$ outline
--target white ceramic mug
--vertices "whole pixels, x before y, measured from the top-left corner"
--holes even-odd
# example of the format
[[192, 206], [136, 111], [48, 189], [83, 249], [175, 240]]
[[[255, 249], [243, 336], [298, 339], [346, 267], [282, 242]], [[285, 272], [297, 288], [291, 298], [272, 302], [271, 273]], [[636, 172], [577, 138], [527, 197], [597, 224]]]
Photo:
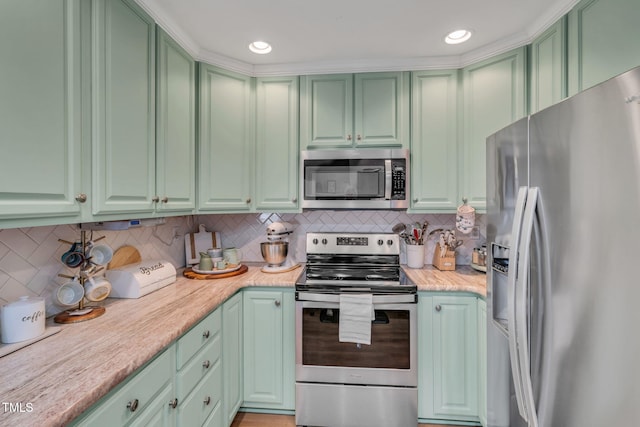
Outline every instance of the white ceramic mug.
[[85, 284], [85, 296], [87, 300], [94, 302], [102, 301], [108, 297], [111, 291], [112, 287], [111, 283], [107, 279], [103, 277], [91, 277]]
[[77, 304], [81, 301], [84, 296], [84, 288], [76, 278], [61, 285], [58, 289], [56, 293], [56, 300], [60, 305], [65, 306], [72, 306]]
[[227, 262], [229, 264], [239, 264], [241, 260], [242, 256], [242, 252], [238, 249], [234, 247], [230, 247], [232, 248], [227, 248], [223, 249], [223, 257]]
[[113, 255], [113, 251], [111, 247], [107, 245], [102, 244], [100, 245], [96, 245], [91, 247], [89, 254], [91, 262], [97, 265], [105, 265], [109, 263], [112, 259]]

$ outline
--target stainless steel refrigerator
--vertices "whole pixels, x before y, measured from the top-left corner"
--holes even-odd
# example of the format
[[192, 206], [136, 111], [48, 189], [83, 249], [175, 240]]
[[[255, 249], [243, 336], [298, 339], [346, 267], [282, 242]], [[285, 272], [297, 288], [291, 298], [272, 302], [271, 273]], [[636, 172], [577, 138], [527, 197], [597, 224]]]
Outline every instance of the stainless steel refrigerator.
[[567, 427], [624, 426], [640, 424], [640, 71], [638, 67], [515, 123], [487, 138], [487, 237], [490, 255], [487, 279], [487, 349], [487, 424], [492, 427], [550, 426]]

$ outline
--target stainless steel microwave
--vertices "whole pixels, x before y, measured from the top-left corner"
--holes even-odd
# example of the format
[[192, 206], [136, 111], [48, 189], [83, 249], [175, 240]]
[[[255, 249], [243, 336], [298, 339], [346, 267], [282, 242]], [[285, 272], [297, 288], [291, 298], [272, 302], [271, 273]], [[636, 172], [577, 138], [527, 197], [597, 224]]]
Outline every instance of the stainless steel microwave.
[[405, 209], [409, 207], [409, 149], [345, 149], [343, 150], [309, 150], [301, 152], [301, 194], [302, 208], [311, 209]]

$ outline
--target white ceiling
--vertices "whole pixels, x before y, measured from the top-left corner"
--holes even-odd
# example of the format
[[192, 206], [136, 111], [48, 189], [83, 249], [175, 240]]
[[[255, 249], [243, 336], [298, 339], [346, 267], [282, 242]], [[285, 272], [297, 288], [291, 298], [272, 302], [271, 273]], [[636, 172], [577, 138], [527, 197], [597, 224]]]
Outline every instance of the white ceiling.
[[[270, 0], [136, 0], [160, 25], [198, 60], [253, 75], [299, 74], [388, 70], [410, 70], [460, 67], [528, 43], [568, 11], [579, 0]], [[443, 38], [449, 32], [459, 28], [472, 29], [473, 37], [464, 44], [452, 46], [444, 44]], [[258, 55], [248, 51], [248, 44], [256, 40], [266, 40], [274, 46], [269, 55]]]

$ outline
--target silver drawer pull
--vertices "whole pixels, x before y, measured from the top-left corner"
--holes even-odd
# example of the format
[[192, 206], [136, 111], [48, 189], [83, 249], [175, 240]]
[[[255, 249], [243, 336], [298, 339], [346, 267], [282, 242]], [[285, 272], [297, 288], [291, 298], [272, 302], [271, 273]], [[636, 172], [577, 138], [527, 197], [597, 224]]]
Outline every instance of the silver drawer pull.
[[139, 403], [138, 399], [134, 399], [133, 401], [128, 402], [127, 407], [131, 412], [135, 412], [137, 410]]
[[209, 360], [205, 360], [202, 365], [205, 369], [208, 369], [210, 366], [210, 362]]
[[440, 312], [442, 308], [441, 305], [439, 305], [439, 304], [435, 306], [436, 311]]
[[203, 337], [206, 339], [208, 339], [210, 335], [210, 331], [208, 330], [207, 330], [203, 332]]
[[169, 406], [174, 409], [176, 408], [178, 403], [178, 399], [176, 398], [172, 399], [174, 400], [169, 401]]
[[209, 405], [211, 403], [211, 399], [210, 396], [208, 396], [204, 399], [203, 403], [204, 401], [205, 405]]
[[275, 306], [278, 307], [280, 307], [281, 303], [279, 300], [276, 300], [275, 302]]

